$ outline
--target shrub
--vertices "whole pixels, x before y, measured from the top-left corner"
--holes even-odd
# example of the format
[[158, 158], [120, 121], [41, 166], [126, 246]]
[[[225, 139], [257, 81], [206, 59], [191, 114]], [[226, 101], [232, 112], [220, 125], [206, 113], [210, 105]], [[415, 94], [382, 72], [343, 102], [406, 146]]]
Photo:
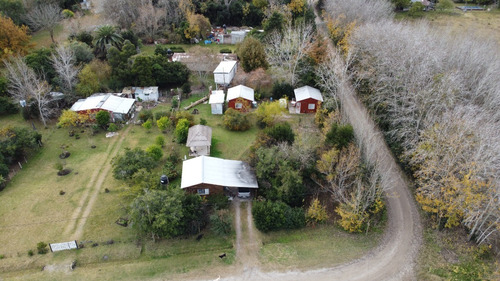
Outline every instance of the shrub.
[[166, 118], [170, 117], [170, 112], [166, 111], [159, 111], [154, 113], [154, 121], [155, 119], [157, 121], [163, 117], [168, 117]]
[[279, 82], [275, 82], [273, 85], [272, 92], [272, 97], [275, 99], [279, 99], [283, 97], [284, 96], [288, 97], [290, 101], [294, 96], [294, 89], [292, 85], [288, 83], [284, 82], [283, 83]]
[[177, 98], [173, 98], [172, 101], [172, 109], [177, 109], [179, 104], [179, 102]]
[[178, 172], [174, 163], [170, 162], [166, 162], [163, 169], [163, 174], [164, 174], [168, 177], [169, 181], [171, 181], [175, 179], [179, 176]]
[[214, 205], [212, 206], [216, 209], [227, 209], [229, 206], [229, 202], [228, 197], [223, 194], [216, 194], [208, 196], [208, 200], [209, 204]]
[[73, 18], [74, 16], [74, 12], [68, 9], [64, 9], [62, 12], [62, 14], [64, 17], [65, 18]]
[[229, 211], [224, 209], [225, 210], [217, 210], [214, 214], [210, 216], [211, 230], [216, 234], [221, 236], [230, 234], [231, 230], [232, 226], [231, 228], [232, 219], [230, 214]]
[[110, 114], [108, 111], [102, 110], [96, 114], [96, 121], [98, 125], [104, 129], [106, 129], [107, 126], [110, 121]]
[[54, 167], [57, 171], [61, 171], [63, 170], [63, 166], [62, 163], [58, 162], [56, 163], [55, 163]]
[[33, 250], [29, 249], [31, 250], [28, 250], [28, 256], [30, 256], [30, 257], [34, 255], [34, 254]]
[[315, 225], [317, 223], [322, 223], [328, 220], [329, 217], [326, 210], [326, 207], [321, 205], [320, 201], [316, 198], [317, 199], [314, 199], [311, 205], [308, 209], [306, 215], [306, 221], [311, 224]]
[[354, 135], [353, 128], [350, 124], [344, 125], [340, 125], [337, 123], [333, 123], [331, 126], [330, 130], [327, 132], [325, 142], [328, 146], [329, 145], [333, 146], [340, 150], [341, 149], [345, 147], [354, 139]]
[[271, 126], [275, 123], [278, 116], [282, 114], [282, 109], [280, 106], [279, 101], [274, 101], [276, 102], [265, 102], [259, 105], [259, 106], [255, 112], [257, 121], [257, 125], [261, 128], [263, 128]]
[[227, 48], [224, 48], [219, 51], [221, 53], [232, 53], [232, 50]]
[[160, 136], [157, 136], [155, 140], [155, 144], [161, 147], [163, 147], [165, 144], [165, 139], [162, 135], [158, 135]]
[[195, 124], [194, 119], [194, 115], [187, 111], [180, 111], [176, 113], [174, 120], [174, 124], [177, 125], [178, 121], [181, 119], [185, 119], [189, 121], [189, 126], [193, 126]]
[[152, 128], [152, 123], [151, 119], [148, 119], [147, 121], [142, 124], [142, 127], [146, 129], [148, 133], [149, 131], [150, 133], [150, 131]]
[[161, 131], [163, 131], [169, 127], [171, 126], [171, 121], [167, 116], [163, 116], [156, 122], [158, 127]]
[[191, 93], [191, 83], [189, 82], [184, 83], [181, 87], [182, 93], [186, 96]]
[[279, 123], [275, 125], [272, 127], [268, 128], [264, 131], [266, 135], [268, 135], [273, 141], [270, 142], [274, 143], [286, 142], [291, 145], [294, 141], [295, 137], [295, 135], [289, 123], [287, 122], [282, 122], [284, 123]]
[[223, 119], [223, 123], [226, 128], [232, 131], [243, 131], [248, 130], [251, 126], [247, 116], [244, 114], [231, 108], [229, 108], [224, 114]]
[[153, 114], [151, 110], [143, 110], [139, 112], [138, 118], [143, 122], [145, 122], [150, 119], [153, 119]]
[[305, 226], [305, 218], [304, 211], [300, 208], [292, 208], [285, 203], [278, 201], [275, 202], [267, 200], [269, 201], [254, 202], [252, 209], [252, 214], [254, 217], [256, 227], [261, 231], [266, 232], [274, 230], [299, 228]]
[[118, 130], [118, 126], [114, 123], [110, 123], [108, 127], [108, 132], [116, 132]]
[[200, 119], [200, 124], [202, 125], [206, 125], [207, 124], [207, 120], [203, 118]]
[[140, 148], [136, 148], [132, 150], [126, 147], [125, 153], [116, 157], [112, 159], [113, 172], [113, 176], [117, 179], [130, 179], [139, 169], [143, 169], [150, 170], [154, 168], [156, 164], [153, 158], [146, 152]]
[[161, 146], [157, 145], [150, 145], [146, 150], [146, 151], [155, 161], [159, 161], [163, 156], [163, 152], [161, 148]]
[[175, 131], [175, 135], [178, 143], [182, 143], [186, 142], [188, 134], [189, 126], [189, 122], [187, 119], [181, 118], [177, 123], [177, 125]]
[[12, 102], [11, 103], [11, 99], [7, 97], [1, 97], [0, 95], [0, 115], [4, 115], [13, 114], [17, 113], [19, 110], [16, 104]]
[[37, 245], [37, 250], [38, 254], [46, 254], [48, 251], [48, 247], [47, 249], [48, 245], [44, 242], [39, 242]]
[[424, 13], [424, 10], [425, 6], [420, 2], [417, 2], [413, 3], [408, 12], [408, 15], [412, 17], [422, 17]]
[[170, 152], [167, 158], [167, 161], [174, 163], [172, 164], [177, 164], [181, 159], [178, 151], [176, 150], [178, 149], [173, 148]]
[[93, 42], [94, 38], [92, 34], [93, 33], [91, 33], [87, 31], [80, 31], [76, 36], [76, 40], [82, 42], [86, 44], [90, 47], [93, 47]]

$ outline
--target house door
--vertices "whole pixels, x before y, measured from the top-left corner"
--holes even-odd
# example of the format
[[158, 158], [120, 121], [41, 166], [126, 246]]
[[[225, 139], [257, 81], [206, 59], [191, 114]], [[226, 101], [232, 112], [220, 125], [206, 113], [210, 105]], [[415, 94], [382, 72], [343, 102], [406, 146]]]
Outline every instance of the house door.
[[301, 104], [302, 103], [298, 102], [296, 104], [296, 112], [294, 113], [299, 114], [300, 114], [301, 110]]

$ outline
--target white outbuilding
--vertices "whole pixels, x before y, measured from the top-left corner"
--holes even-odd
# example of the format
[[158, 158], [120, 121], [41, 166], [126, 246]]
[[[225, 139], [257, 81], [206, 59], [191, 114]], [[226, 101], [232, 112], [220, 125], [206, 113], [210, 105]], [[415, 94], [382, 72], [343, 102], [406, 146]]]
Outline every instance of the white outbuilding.
[[223, 108], [225, 97], [225, 95], [223, 91], [221, 90], [215, 90], [217, 91], [212, 91], [212, 93], [209, 98], [209, 103], [211, 106], [211, 110], [212, 114], [223, 114]]
[[230, 84], [236, 73], [237, 69], [237, 61], [228, 60], [226, 61], [221, 61], [214, 71], [214, 80], [216, 84], [226, 86]]

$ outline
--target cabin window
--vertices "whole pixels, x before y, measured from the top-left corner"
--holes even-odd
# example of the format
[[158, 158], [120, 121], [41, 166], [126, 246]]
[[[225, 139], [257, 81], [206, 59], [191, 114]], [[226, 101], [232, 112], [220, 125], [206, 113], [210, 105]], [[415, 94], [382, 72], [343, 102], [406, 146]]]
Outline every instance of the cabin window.
[[315, 104], [308, 104], [308, 109], [310, 110], [314, 110], [315, 108]]
[[200, 195], [209, 195], [209, 189], [197, 189], [197, 194]]
[[241, 103], [235, 103], [235, 108], [237, 109], [241, 109], [243, 106], [243, 104]]

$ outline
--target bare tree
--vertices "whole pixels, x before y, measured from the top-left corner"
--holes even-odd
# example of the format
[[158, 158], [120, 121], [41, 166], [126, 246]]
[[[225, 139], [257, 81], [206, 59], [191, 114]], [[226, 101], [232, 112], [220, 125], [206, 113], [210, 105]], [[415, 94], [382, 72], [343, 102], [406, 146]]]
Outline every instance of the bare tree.
[[165, 12], [165, 23], [169, 25], [173, 24], [178, 25], [180, 22], [182, 18], [182, 12], [179, 8], [179, 0], [159, 0], [158, 3], [158, 7], [162, 8]]
[[8, 91], [15, 100], [25, 100], [28, 102], [32, 101], [36, 102], [39, 112], [39, 116], [45, 127], [46, 127], [46, 119], [49, 115], [49, 110], [48, 105], [51, 99], [51, 97], [49, 93], [51, 88], [49, 84], [44, 80], [38, 78], [33, 70], [27, 66], [23, 58], [17, 57], [10, 60], [12, 61], [4, 61], [7, 71], [7, 78], [9, 82], [9, 86]]
[[137, 18], [138, 16], [138, 10], [140, 6], [142, 0], [105, 0], [103, 7], [104, 12], [108, 17], [112, 19], [122, 28], [130, 28]]
[[365, 23], [375, 22], [392, 18], [393, 12], [393, 8], [390, 2], [386, 0], [329, 0], [325, 5], [326, 13], [335, 19], [339, 19], [342, 25], [344, 25], [355, 22], [359, 25]]
[[63, 87], [67, 92], [71, 93], [75, 84], [76, 84], [77, 76], [80, 70], [80, 67], [75, 66], [76, 59], [75, 54], [73, 50], [70, 46], [66, 45], [59, 45], [55, 50], [55, 51], [52, 55], [52, 63], [55, 70], [61, 79], [63, 83]]
[[29, 26], [35, 30], [47, 29], [49, 32], [51, 37], [52, 43], [55, 43], [54, 36], [54, 29], [57, 25], [62, 19], [61, 9], [58, 5], [54, 4], [40, 4], [33, 8], [30, 12], [26, 14], [25, 18]]
[[138, 15], [134, 29], [141, 35], [145, 35], [150, 41], [154, 41], [155, 38], [159, 30], [164, 24], [166, 16], [166, 11], [164, 8], [160, 8], [153, 6], [151, 2], [148, 3], [139, 7], [138, 11]]
[[313, 33], [312, 25], [300, 24], [293, 26], [290, 23], [287, 28], [284, 29], [283, 33], [275, 32], [270, 35], [266, 40], [266, 52], [268, 60], [273, 67], [273, 70], [279, 78], [283, 78], [288, 81], [293, 85], [295, 85], [297, 81], [297, 73], [299, 61], [306, 56], [308, 52], [312, 47], [311, 41]]

